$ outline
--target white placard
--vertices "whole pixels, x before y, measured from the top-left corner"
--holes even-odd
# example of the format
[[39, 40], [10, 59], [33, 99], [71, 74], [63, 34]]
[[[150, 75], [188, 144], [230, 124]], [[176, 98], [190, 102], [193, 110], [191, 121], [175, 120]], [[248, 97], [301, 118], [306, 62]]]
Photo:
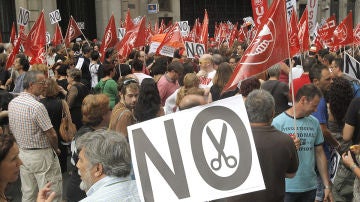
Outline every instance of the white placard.
[[45, 33], [46, 39], [46, 44], [50, 44], [51, 38], [50, 33], [48, 32]]
[[308, 0], [307, 4], [308, 6], [308, 16], [309, 30], [309, 34], [312, 35], [314, 31], [316, 21], [317, 17], [318, 4], [318, 0]]
[[182, 36], [188, 36], [188, 35], [190, 31], [190, 26], [188, 25], [188, 21], [182, 21], [178, 22], [180, 30]]
[[59, 11], [58, 9], [54, 11], [49, 13], [49, 15], [50, 23], [53, 24], [57, 23], [57, 22], [61, 21], [61, 16]]
[[195, 58], [195, 56], [201, 57], [204, 53], [205, 55], [205, 45], [203, 44], [197, 43], [186, 41], [185, 42], [185, 48], [187, 53], [187, 57], [190, 58]]
[[144, 201], [207, 201], [261, 190], [265, 188], [251, 129], [241, 95], [214, 102], [209, 104], [170, 114], [134, 125], [128, 127], [132, 161], [140, 197]]
[[117, 31], [117, 35], [119, 40], [122, 40], [125, 35], [126, 31], [126, 29], [124, 28], [118, 28]]
[[78, 28], [84, 30], [85, 28], [85, 22], [77, 22], [77, 24]]
[[30, 16], [30, 11], [21, 7], [20, 6], [19, 13], [17, 23], [17, 24], [25, 26], [28, 24]]
[[174, 53], [176, 49], [173, 47], [164, 45], [159, 52], [160, 55], [171, 57], [174, 57]]
[[344, 54], [344, 62], [343, 73], [344, 73], [349, 76], [353, 78], [354, 79], [360, 80], [360, 65], [359, 61], [358, 61], [347, 53], [345, 51]]

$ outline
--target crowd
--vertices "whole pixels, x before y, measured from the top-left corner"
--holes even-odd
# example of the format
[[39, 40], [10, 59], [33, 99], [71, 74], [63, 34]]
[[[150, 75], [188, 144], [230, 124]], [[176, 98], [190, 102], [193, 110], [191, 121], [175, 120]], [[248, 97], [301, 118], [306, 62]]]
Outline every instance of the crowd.
[[[236, 89], [223, 93], [224, 88], [246, 48], [246, 43], [235, 42], [233, 47], [227, 47], [226, 42], [219, 47], [209, 47], [207, 53], [198, 58], [190, 59], [182, 49], [175, 51], [173, 58], [148, 53], [149, 47], [140, 48], [132, 51], [128, 58], [120, 60], [115, 48], [107, 48], [102, 62], [98, 48], [101, 44], [78, 40], [67, 47], [60, 45], [47, 47], [46, 64], [30, 65], [28, 57], [21, 53], [17, 55], [13, 66], [7, 70], [5, 66], [8, 55], [12, 48], [11, 44], [0, 44], [0, 133], [0, 202], [10, 200], [5, 191], [8, 184], [21, 179], [22, 201], [140, 201], [132, 169], [127, 127], [150, 119], [241, 94], [244, 100], [251, 126], [265, 184], [265, 190], [218, 200], [227, 201], [360, 201], [360, 170], [358, 166], [360, 147], [356, 147], [360, 140], [360, 96], [357, 90], [360, 86], [359, 82], [344, 73], [343, 51], [331, 52], [327, 49], [315, 50], [274, 65], [265, 72], [241, 81]], [[64, 111], [69, 113], [77, 131], [70, 142], [59, 133]], [[342, 157], [333, 184], [330, 178], [330, 157], [336, 150]], [[71, 174], [63, 191], [62, 172]], [[360, 52], [358, 47], [353, 50], [355, 59], [360, 60]]]

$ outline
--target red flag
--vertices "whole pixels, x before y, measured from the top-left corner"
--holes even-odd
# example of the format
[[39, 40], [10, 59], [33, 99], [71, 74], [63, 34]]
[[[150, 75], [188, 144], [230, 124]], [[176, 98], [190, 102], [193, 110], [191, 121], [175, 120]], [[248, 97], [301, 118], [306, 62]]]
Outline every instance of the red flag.
[[145, 32], [142, 30], [145, 30], [145, 17], [143, 17], [139, 23], [130, 30], [127, 30], [125, 35], [123, 39], [115, 45], [115, 49], [118, 51], [118, 55], [123, 56], [121, 57], [125, 58], [129, 55], [133, 48], [146, 45], [145, 44]]
[[346, 18], [338, 25], [334, 32], [333, 39], [333, 45], [336, 46], [346, 46], [344, 45], [352, 44], [354, 39], [353, 37], [352, 18], [352, 13], [350, 10], [350, 12]]
[[53, 46], [56, 46], [62, 43], [63, 37], [62, 39], [62, 34], [61, 29], [58, 23], [57, 23], [55, 28], [55, 32], [54, 33], [52, 42]]
[[247, 28], [243, 26], [240, 26], [238, 33], [237, 41], [238, 40], [240, 42], [244, 42], [246, 39], [247, 32]]
[[151, 24], [149, 21], [148, 25], [145, 30], [146, 37], [145, 38], [145, 43], [146, 45], [150, 44], [151, 40], [151, 38], [154, 34], [154, 33], [151, 28]]
[[[158, 47], [156, 51], [156, 54], [161, 54], [161, 51], [164, 46], [166, 46], [171, 47], [175, 49], [181, 47], [183, 47], [183, 41], [178, 23], [175, 23], [171, 28], [167, 34], [165, 36], [163, 40]], [[171, 58], [171, 55], [167, 55], [165, 56], [170, 56]]]
[[42, 50], [46, 43], [46, 37], [45, 32], [46, 28], [45, 27], [44, 13], [43, 10], [35, 23], [32, 27], [26, 39], [23, 43], [24, 49], [25, 49], [24, 53], [29, 56], [31, 57], [35, 57], [39, 55], [39, 51]]
[[154, 34], [159, 34], [159, 26], [158, 21], [157, 19], [154, 25]]
[[25, 37], [20, 37], [23, 35], [23, 31], [25, 30], [21, 29], [19, 31], [19, 37], [15, 39], [14, 44], [14, 46], [11, 53], [9, 54], [8, 59], [6, 63], [6, 69], [7, 69], [11, 66], [13, 65], [15, 58], [16, 55], [18, 54], [22, 40]]
[[46, 54], [45, 47], [43, 47], [39, 49], [34, 56], [34, 58], [33, 56], [29, 62], [31, 65], [36, 64], [45, 64], [46, 62]]
[[233, 27], [233, 28], [230, 34], [229, 43], [229, 47], [231, 48], [234, 42], [236, 37], [237, 37], [238, 33], [238, 28], [237, 30], [238, 25], [238, 21]]
[[288, 29], [289, 29], [288, 36], [289, 40], [290, 56], [291, 57], [300, 52], [300, 47], [298, 35], [297, 23], [296, 16], [296, 12], [294, 8], [293, 8], [290, 19], [290, 23]]
[[331, 39], [333, 37], [333, 33], [336, 27], [336, 19], [334, 15], [330, 17], [329, 17], [324, 24], [318, 31], [318, 35], [319, 34], [321, 39], [324, 41]]
[[164, 20], [165, 19], [162, 19], [160, 25], [158, 32], [158, 34], [162, 34], [166, 28], [166, 26]]
[[109, 20], [108, 24], [105, 30], [104, 35], [102, 39], [101, 47], [100, 47], [101, 61], [103, 61], [105, 56], [105, 52], [107, 48], [115, 46], [118, 40], [117, 39], [116, 27], [114, 15], [112, 15]]
[[134, 24], [131, 17], [130, 12], [130, 10], [128, 9], [126, 14], [125, 23], [125, 27], [126, 31], [133, 29], [134, 25]]
[[252, 5], [253, 17], [255, 23], [257, 27], [260, 25], [263, 20], [266, 20], [263, 17], [268, 8], [267, 4], [267, 0], [251, 0]]
[[225, 86], [223, 92], [234, 88], [238, 85], [239, 81], [243, 80], [249, 77], [262, 72], [271, 66], [289, 57], [288, 41], [287, 30], [287, 19], [285, 5], [285, 1], [281, 0], [275, 0], [267, 12], [264, 17], [265, 21], [263, 23], [259, 28], [257, 34], [254, 39], [244, 53], [241, 59], [237, 65], [229, 81]]
[[360, 24], [357, 24], [356, 28], [354, 30], [354, 44], [360, 45]]
[[310, 46], [309, 26], [308, 19], [308, 11], [307, 7], [306, 7], [300, 20], [298, 24], [298, 28], [299, 32], [298, 34], [300, 46], [301, 48], [301, 52], [305, 52], [309, 50]]
[[73, 39], [74, 41], [74, 39], [82, 34], [81, 31], [78, 26], [76, 22], [72, 16], [71, 15], [69, 22], [67, 30], [64, 41], [66, 46], [68, 46]]
[[13, 22], [10, 36], [10, 43], [14, 44], [14, 41], [16, 37], [16, 30], [15, 23]]
[[203, 20], [202, 27], [199, 40], [199, 43], [201, 43], [205, 45], [205, 49], [207, 47], [208, 37], [208, 28], [209, 20], [207, 10], [205, 9], [204, 19]]

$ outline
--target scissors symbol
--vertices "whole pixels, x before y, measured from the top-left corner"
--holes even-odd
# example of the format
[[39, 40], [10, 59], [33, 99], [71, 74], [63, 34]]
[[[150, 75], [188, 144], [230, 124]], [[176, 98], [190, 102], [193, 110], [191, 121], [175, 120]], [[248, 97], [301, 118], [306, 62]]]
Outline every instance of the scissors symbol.
[[234, 168], [237, 164], [237, 159], [233, 156], [232, 155], [226, 156], [224, 152], [225, 143], [227, 132], [227, 127], [225, 123], [223, 123], [223, 126], [220, 141], [220, 145], [219, 143], [216, 139], [210, 128], [207, 126], [206, 130], [209, 137], [215, 147], [218, 152], [218, 157], [211, 160], [210, 165], [213, 170], [219, 170], [222, 166], [221, 156], [223, 157], [228, 168]]

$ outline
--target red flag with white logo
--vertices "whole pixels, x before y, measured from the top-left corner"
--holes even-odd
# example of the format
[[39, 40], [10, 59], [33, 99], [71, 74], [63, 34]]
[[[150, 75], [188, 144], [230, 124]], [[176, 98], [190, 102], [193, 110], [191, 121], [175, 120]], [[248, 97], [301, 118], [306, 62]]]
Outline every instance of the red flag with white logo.
[[166, 46], [170, 47], [174, 49], [181, 47], [183, 47], [183, 41], [178, 23], [175, 23], [171, 28], [168, 33], [167, 32], [163, 40], [158, 47], [156, 51], [156, 54], [159, 54], [163, 47]]
[[63, 37], [62, 39], [62, 34], [61, 29], [58, 23], [57, 22], [55, 29], [55, 30], [52, 41], [53, 46], [56, 46], [62, 43]]
[[360, 45], [360, 24], [357, 24], [356, 28], [354, 30], [354, 44]]
[[128, 9], [126, 14], [125, 23], [125, 27], [126, 31], [130, 30], [134, 28], [134, 24], [131, 17], [130, 12], [130, 10]]
[[46, 43], [46, 37], [45, 32], [46, 32], [44, 16], [44, 12], [41, 12], [41, 13], [37, 20], [32, 27], [26, 38], [26, 39], [23, 43], [24, 49], [25, 49], [24, 53], [29, 56], [32, 57], [36, 57], [39, 55], [39, 51], [43, 49]]
[[10, 43], [14, 44], [14, 43], [16, 36], [16, 27], [14, 22], [13, 22], [10, 36]]
[[68, 46], [72, 40], [73, 40], [82, 34], [81, 31], [78, 26], [76, 22], [72, 16], [71, 15], [69, 22], [66, 34], [64, 40], [66, 46]]
[[329, 17], [326, 21], [318, 31], [318, 33], [321, 39], [324, 41], [331, 39], [333, 37], [333, 33], [336, 27], [336, 18], [333, 14], [333, 16]]
[[14, 46], [11, 53], [9, 54], [6, 64], [6, 69], [7, 69], [13, 65], [15, 58], [15, 57], [19, 52], [20, 46], [22, 43], [23, 38], [25, 38], [25, 36], [24, 37], [21, 35], [24, 35], [23, 32], [24, 30], [23, 29], [19, 29], [19, 37], [14, 40]]
[[229, 81], [225, 86], [223, 91], [227, 91], [236, 87], [240, 81], [262, 72], [271, 66], [289, 57], [288, 39], [287, 32], [287, 21], [285, 5], [285, 1], [281, 0], [274, 0], [267, 13], [265, 14], [264, 19], [266, 19], [259, 28], [256, 36], [244, 53], [241, 59], [237, 65]]
[[265, 19], [263, 17], [268, 8], [267, 4], [267, 0], [251, 0], [252, 5], [253, 17], [255, 23], [257, 27], [260, 26], [261, 22]]
[[308, 11], [307, 7], [306, 7], [300, 20], [298, 24], [298, 28], [299, 32], [298, 34], [300, 46], [301, 48], [301, 52], [305, 52], [309, 50], [310, 46], [309, 26], [308, 19]]
[[166, 29], [166, 25], [165, 24], [164, 19], [162, 19], [160, 25], [158, 32], [158, 34], [163, 34], [164, 30]]
[[246, 27], [242, 26], [240, 26], [238, 33], [237, 40], [240, 42], [244, 42], [246, 41], [247, 31], [248, 31]]
[[132, 28], [134, 29], [128, 30], [126, 31], [125, 35], [122, 40], [118, 42], [115, 46], [115, 48], [118, 52], [118, 55], [122, 57], [122, 58], [126, 58], [129, 55], [133, 48], [146, 45], [145, 44], [145, 32], [142, 30], [145, 30], [145, 17], [143, 17], [137, 25]]
[[202, 27], [199, 40], [199, 43], [201, 43], [205, 45], [205, 49], [207, 47], [208, 37], [208, 26], [209, 22], [207, 10], [205, 9], [204, 19], [203, 20]]
[[236, 37], [237, 37], [238, 33], [238, 28], [237, 30], [238, 25], [238, 21], [233, 27], [233, 28], [230, 34], [229, 43], [229, 47], [231, 48], [234, 42]]
[[107, 48], [115, 46], [118, 40], [117, 41], [116, 27], [114, 15], [112, 15], [109, 20], [108, 24], [105, 30], [101, 45], [100, 50], [99, 49], [101, 56], [101, 61], [103, 61], [105, 56], [105, 52]]
[[297, 25], [296, 14], [294, 7], [293, 10], [291, 14], [289, 27], [288, 28], [289, 30], [288, 35], [289, 39], [290, 57], [294, 56], [295, 55], [300, 52], [300, 46], [299, 42]]
[[350, 44], [352, 44], [354, 39], [353, 36], [353, 28], [352, 26], [353, 22], [352, 17], [352, 13], [350, 10], [350, 12], [346, 18], [338, 25], [334, 32], [333, 39], [333, 45], [336, 46], [344, 46]]

